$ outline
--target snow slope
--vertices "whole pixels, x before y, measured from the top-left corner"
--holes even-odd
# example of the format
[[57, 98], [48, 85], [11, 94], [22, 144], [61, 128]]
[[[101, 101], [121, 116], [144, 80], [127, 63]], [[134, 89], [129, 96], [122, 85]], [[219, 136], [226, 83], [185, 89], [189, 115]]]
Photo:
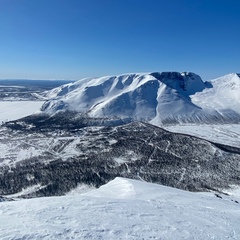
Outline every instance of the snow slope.
[[12, 202], [0, 202], [0, 238], [5, 240], [10, 239], [107, 239], [201, 239], [239, 239], [240, 233], [239, 219], [240, 213], [239, 202], [232, 196], [221, 196], [217, 197], [210, 193], [192, 193], [158, 185], [139, 181], [121, 178], [117, 178], [96, 190], [80, 195], [79, 194], [68, 196], [23, 200]]
[[191, 98], [194, 104], [195, 104], [202, 108], [207, 109], [207, 108], [211, 109], [215, 109], [221, 113], [222, 114], [224, 114], [224, 111], [229, 111], [231, 110], [239, 113], [240, 111], [240, 78], [238, 74], [229, 74], [227, 75], [210, 81], [213, 87], [211, 88], [205, 89], [201, 92], [199, 92], [192, 96]]
[[239, 93], [240, 85], [240, 80], [238, 74], [230, 74], [220, 78], [207, 82], [203, 82], [199, 76], [193, 73], [185, 72], [181, 73], [175, 72], [156, 72], [147, 74], [130, 74], [89, 79], [83, 79], [76, 82], [61, 86], [45, 93], [43, 96], [49, 99], [42, 107], [42, 111], [46, 113], [53, 114], [61, 110], [67, 110], [85, 113], [92, 117], [119, 117], [124, 118], [128, 117], [139, 120], [149, 121], [153, 124], [158, 125], [174, 123], [196, 122], [201, 123], [233, 123], [240, 122], [240, 97]]

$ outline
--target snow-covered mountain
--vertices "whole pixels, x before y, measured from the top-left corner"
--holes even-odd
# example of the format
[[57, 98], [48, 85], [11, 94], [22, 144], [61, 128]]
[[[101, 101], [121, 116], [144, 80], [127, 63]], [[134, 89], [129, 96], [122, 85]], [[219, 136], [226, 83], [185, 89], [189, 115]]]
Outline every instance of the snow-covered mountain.
[[201, 92], [199, 92], [192, 96], [191, 97], [193, 103], [204, 109], [214, 109], [223, 115], [227, 112], [230, 114], [239, 113], [240, 113], [240, 74], [229, 74], [227, 75], [210, 81], [211, 85], [212, 83], [212, 88], [206, 89], [205, 89]]
[[209, 193], [191, 193], [176, 189], [155, 184], [122, 178], [117, 178], [96, 190], [93, 190], [87, 193], [47, 198], [40, 198], [8, 202], [0, 202], [0, 239], [27, 239], [31, 240], [36, 239], [126, 239], [132, 240], [137, 239], [194, 239], [198, 240], [209, 239], [239, 239], [240, 233], [239, 217], [240, 211], [238, 197]]
[[[223, 122], [238, 121], [240, 109], [239, 104], [239, 75], [233, 74], [204, 83], [199, 76], [192, 73], [152, 73], [150, 74], [137, 74], [81, 80], [75, 83], [68, 84], [44, 93], [36, 93], [39, 99], [49, 99], [42, 108], [42, 112], [52, 114], [37, 114], [2, 124], [0, 130], [0, 239], [211, 239], [238, 239], [240, 234], [239, 221], [239, 195], [226, 195], [230, 193], [239, 194], [240, 174], [239, 126], [226, 125], [193, 127], [189, 124], [189, 133], [208, 139], [212, 142], [183, 134], [172, 133], [147, 123], [137, 121], [126, 124], [127, 118], [142, 119], [158, 125], [163, 123], [186, 122]], [[146, 182], [152, 182], [187, 190], [201, 192], [193, 193]], [[185, 133], [179, 125], [165, 127], [172, 130]], [[42, 196], [36, 199], [21, 199]], [[5, 116], [4, 107], [0, 112]], [[142, 181], [131, 180], [127, 178], [138, 179]], [[26, 100], [22, 106], [26, 107]], [[56, 196], [47, 198], [43, 196]], [[80, 114], [71, 111], [85, 113]]]
[[42, 112], [50, 114], [54, 114], [59, 111], [65, 110], [77, 112], [86, 113], [91, 117], [104, 117], [131, 118], [137, 120], [144, 120], [156, 125], [175, 123], [193, 122], [204, 123], [233, 123], [240, 122], [240, 97], [239, 93], [240, 87], [240, 79], [238, 74], [230, 74], [220, 78], [207, 82], [203, 82], [199, 76], [193, 73], [187, 72], [180, 73], [176, 72], [156, 72], [147, 74], [128, 74], [124, 75], [89, 79], [83, 79], [76, 82], [61, 86], [45, 93], [43, 96], [49, 99], [42, 107]]

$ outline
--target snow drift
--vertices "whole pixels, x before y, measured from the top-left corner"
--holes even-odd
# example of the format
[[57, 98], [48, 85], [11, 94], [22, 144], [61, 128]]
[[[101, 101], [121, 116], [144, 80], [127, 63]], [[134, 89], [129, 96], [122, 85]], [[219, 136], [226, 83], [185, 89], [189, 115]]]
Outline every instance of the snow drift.
[[156, 125], [191, 122], [198, 123], [235, 123], [240, 121], [240, 97], [239, 93], [240, 85], [240, 79], [238, 74], [230, 74], [220, 78], [207, 82], [203, 82], [200, 76], [193, 73], [187, 72], [180, 73], [176, 72], [155, 72], [147, 74], [129, 74], [117, 76], [105, 77], [80, 80], [74, 83], [67, 84], [45, 93], [45, 97], [49, 99], [42, 107], [41, 111], [50, 114], [65, 110], [84, 113], [92, 117], [102, 117], [131, 118], [135, 120], [139, 120], [148, 121]]

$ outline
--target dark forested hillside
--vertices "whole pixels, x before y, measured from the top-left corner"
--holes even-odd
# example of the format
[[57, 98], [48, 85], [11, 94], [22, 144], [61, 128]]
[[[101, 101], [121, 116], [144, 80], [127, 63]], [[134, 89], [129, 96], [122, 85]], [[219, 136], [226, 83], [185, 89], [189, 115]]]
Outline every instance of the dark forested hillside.
[[136, 122], [115, 126], [113, 122], [90, 119], [73, 117], [70, 123], [60, 115], [58, 121], [45, 116], [37, 116], [7, 123], [0, 133], [0, 143], [3, 150], [0, 160], [0, 196], [22, 192], [21, 196], [26, 197], [57, 195], [64, 194], [82, 183], [97, 187], [102, 185], [118, 176], [143, 180], [192, 191], [205, 191], [213, 190], [220, 191], [233, 185], [240, 185], [240, 158], [239, 149], [213, 143], [191, 136], [172, 133], [146, 123]]

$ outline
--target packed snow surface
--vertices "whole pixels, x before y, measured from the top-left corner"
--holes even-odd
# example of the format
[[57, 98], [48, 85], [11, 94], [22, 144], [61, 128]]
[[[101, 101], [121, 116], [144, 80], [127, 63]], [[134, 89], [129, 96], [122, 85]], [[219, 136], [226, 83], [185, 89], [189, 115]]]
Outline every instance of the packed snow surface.
[[88, 79], [83, 79], [76, 82], [61, 86], [45, 93], [43, 97], [50, 99], [42, 106], [42, 111], [46, 113], [53, 114], [59, 111], [67, 110], [85, 113], [92, 117], [119, 117], [123, 118], [128, 117], [139, 120], [149, 121], [153, 124], [158, 125], [176, 123], [240, 123], [240, 97], [239, 93], [240, 87], [240, 79], [238, 74], [231, 74], [204, 83], [200, 77], [193, 73], [185, 72], [181, 73], [175, 72], [156, 72], [147, 74], [129, 74]]
[[140, 181], [121, 178], [117, 178], [98, 189], [82, 194], [24, 200], [9, 202], [5, 201], [0, 203], [0, 239], [112, 239], [203, 239], [239, 239], [240, 233], [239, 216], [240, 218], [240, 206], [237, 199], [232, 196], [216, 196], [211, 193], [193, 193], [159, 185]]

